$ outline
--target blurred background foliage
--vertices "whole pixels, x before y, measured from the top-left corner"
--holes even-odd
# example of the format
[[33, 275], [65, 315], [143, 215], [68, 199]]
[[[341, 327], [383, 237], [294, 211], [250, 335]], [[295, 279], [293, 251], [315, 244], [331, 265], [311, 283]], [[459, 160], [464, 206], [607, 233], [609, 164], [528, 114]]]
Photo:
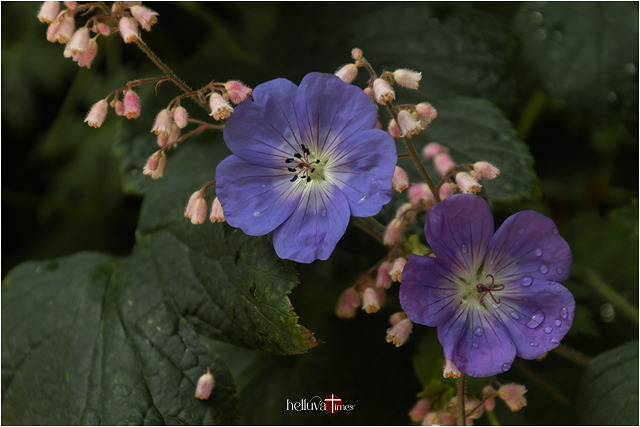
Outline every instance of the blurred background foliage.
[[[534, 159], [531, 188], [516, 200], [494, 200], [496, 224], [520, 209], [535, 209], [553, 218], [574, 252], [574, 270], [567, 284], [578, 301], [574, 326], [563, 342], [582, 362], [638, 338], [638, 3], [630, 2], [515, 3], [511, 2], [363, 3], [149, 3], [159, 14], [159, 22], [144, 37], [149, 46], [193, 88], [214, 80], [240, 79], [251, 87], [278, 76], [297, 82], [309, 71], [332, 72], [350, 60], [350, 49], [358, 45], [377, 70], [409, 67], [424, 73], [419, 92], [398, 91], [400, 101], [429, 101], [436, 107], [456, 104], [457, 99], [478, 98], [492, 102], [508, 119]], [[155, 114], [177, 91], [168, 84], [160, 86], [156, 98], [151, 87], [140, 92], [143, 103], [141, 119], [129, 122], [111, 113], [99, 131], [81, 122], [90, 105], [130, 79], [159, 75], [141, 51], [115, 37], [100, 40], [99, 54], [89, 71], [62, 57], [63, 46], [46, 42], [44, 25], [35, 18], [40, 3], [2, 2], [2, 212], [3, 238], [2, 275], [24, 260], [51, 258], [84, 250], [98, 250], [113, 255], [128, 255], [132, 249], [142, 196], [150, 183], [139, 172], [156, 144], [149, 131]], [[272, 356], [211, 341], [236, 378], [243, 424], [407, 424], [407, 413], [423, 386], [419, 381], [420, 361], [442, 356], [424, 342], [433, 341], [433, 331], [417, 325], [408, 344], [397, 349], [384, 342], [388, 316], [398, 308], [393, 292], [381, 314], [341, 322], [332, 313], [338, 294], [385, 253], [384, 248], [372, 249], [371, 239], [354, 229], [346, 234], [329, 261], [297, 266], [302, 284], [290, 295], [301, 322], [325, 343], [304, 356]], [[500, 380], [524, 383], [529, 389], [529, 406], [514, 414], [497, 404], [497, 417], [503, 424], [541, 424], [608, 423], [605, 408], [585, 420], [585, 384], [580, 382], [586, 367], [554, 352], [543, 362], [518, 360]], [[335, 415], [284, 411], [284, 401], [337, 393], [345, 403], [357, 405], [354, 412]], [[439, 136], [437, 121], [414, 141], [419, 147]], [[192, 115], [205, 120], [206, 114], [191, 107]], [[458, 113], [440, 109], [441, 117]]]

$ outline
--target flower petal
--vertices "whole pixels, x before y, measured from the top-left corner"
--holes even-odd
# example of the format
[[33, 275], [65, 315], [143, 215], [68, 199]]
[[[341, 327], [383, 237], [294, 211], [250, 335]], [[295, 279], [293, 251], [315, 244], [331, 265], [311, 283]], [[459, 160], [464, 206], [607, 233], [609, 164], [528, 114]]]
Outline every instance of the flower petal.
[[240, 228], [247, 234], [255, 236], [263, 235], [273, 230], [289, 218], [298, 204], [302, 194], [302, 187], [290, 182], [290, 174], [279, 169], [270, 168], [249, 164], [235, 155], [231, 155], [222, 161], [216, 168], [216, 194], [223, 208], [225, 219], [231, 226]]
[[376, 215], [392, 198], [392, 179], [397, 159], [397, 153], [394, 140], [388, 133], [377, 129], [369, 129], [357, 133], [340, 144], [333, 153], [330, 161], [327, 165], [326, 174], [328, 180], [338, 186], [348, 199], [352, 215], [362, 217]]
[[297, 88], [295, 84], [285, 79], [280, 78], [259, 85], [253, 90], [252, 99], [248, 98], [238, 105], [225, 124], [223, 136], [227, 145], [235, 155], [252, 164], [274, 167], [280, 167], [286, 170], [285, 159], [292, 157], [296, 152], [300, 152], [300, 134], [297, 123], [294, 105]]
[[470, 282], [474, 280], [484, 259], [488, 245], [494, 231], [493, 217], [487, 203], [481, 197], [465, 194], [456, 194], [437, 204], [428, 211], [425, 226], [425, 232], [427, 240], [441, 266]]
[[509, 217], [496, 232], [489, 245], [485, 262], [484, 270], [494, 275], [498, 281], [504, 283], [518, 279], [529, 281], [533, 278], [537, 278], [562, 282], [568, 278], [571, 269], [572, 255], [568, 244], [559, 234], [554, 222], [546, 216], [534, 211], [521, 211]]
[[413, 322], [431, 326], [438, 326], [453, 316], [460, 303], [456, 297], [460, 285], [455, 281], [455, 277], [445, 269], [440, 266], [435, 258], [431, 257], [412, 254], [407, 261], [402, 272], [402, 279], [399, 291], [399, 297], [402, 308]]
[[301, 82], [296, 97], [295, 105], [299, 127], [302, 137], [312, 152], [320, 153], [331, 152], [344, 140], [361, 130], [374, 128], [377, 118], [377, 109], [362, 89], [344, 82], [339, 78], [331, 74], [319, 73], [308, 73]]
[[299, 185], [306, 186], [292, 216], [274, 231], [273, 237], [275, 249], [279, 257], [303, 263], [310, 263], [316, 259], [325, 260], [330, 256], [339, 240], [345, 232], [350, 217], [348, 203], [343, 194], [332, 183], [313, 181], [311, 183]]
[[445, 359], [451, 360], [460, 371], [474, 377], [486, 377], [502, 373], [510, 369], [516, 353], [515, 346], [506, 327], [492, 314], [482, 307], [470, 305], [465, 309], [461, 307], [446, 323], [437, 328], [438, 338], [444, 350]]
[[571, 327], [574, 315], [575, 301], [570, 291], [562, 285], [556, 282], [540, 279], [534, 279], [531, 285], [524, 287], [518, 282], [509, 283], [504, 290], [499, 293], [501, 302], [495, 312], [507, 328], [515, 344], [518, 356], [525, 359], [534, 359], [556, 347]]

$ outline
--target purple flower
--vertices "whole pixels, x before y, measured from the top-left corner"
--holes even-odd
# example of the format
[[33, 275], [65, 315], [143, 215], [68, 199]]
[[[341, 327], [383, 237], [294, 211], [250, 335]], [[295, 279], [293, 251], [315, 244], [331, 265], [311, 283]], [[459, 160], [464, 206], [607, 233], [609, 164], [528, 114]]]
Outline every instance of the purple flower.
[[344, 233], [351, 215], [362, 217], [375, 215], [392, 197], [391, 182], [397, 158], [394, 140], [388, 133], [374, 128], [377, 120], [377, 108], [363, 91], [330, 74], [312, 73], [304, 77], [299, 87], [284, 79], [276, 79], [257, 86], [253, 91], [252, 97], [239, 104], [225, 124], [224, 139], [233, 154], [219, 164], [216, 171], [216, 191], [228, 223], [250, 235], [263, 235], [273, 231], [273, 241], [276, 252], [282, 258], [308, 263], [316, 259], [327, 259]]
[[573, 320], [575, 303], [572, 295], [561, 283], [569, 277], [572, 257], [568, 243], [560, 236], [552, 220], [534, 211], [522, 211], [510, 216], [495, 233], [493, 220], [488, 204], [480, 197], [464, 194], [458, 194], [450, 197], [433, 207], [427, 214], [425, 228], [426, 238], [436, 257], [411, 255], [404, 269], [400, 292], [400, 303], [411, 321], [429, 326], [437, 326], [438, 339], [443, 347], [445, 358], [453, 362], [461, 372], [477, 377], [485, 377], [508, 371], [516, 355], [525, 359], [533, 359], [556, 347], [570, 328]]

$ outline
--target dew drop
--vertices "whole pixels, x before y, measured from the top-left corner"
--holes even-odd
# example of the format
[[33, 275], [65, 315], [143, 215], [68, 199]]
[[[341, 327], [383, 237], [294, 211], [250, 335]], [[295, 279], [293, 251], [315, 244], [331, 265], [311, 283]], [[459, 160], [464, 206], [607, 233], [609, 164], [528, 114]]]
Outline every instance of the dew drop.
[[531, 329], [537, 328], [544, 320], [545, 316], [542, 312], [538, 310], [531, 317], [528, 321], [527, 320], [526, 326]]
[[562, 288], [558, 285], [556, 285], [553, 290], [554, 290], [555, 293], [560, 293], [562, 292]]
[[472, 345], [473, 348], [476, 349], [479, 347], [479, 344], [474, 342]]
[[266, 188], [266, 185], [265, 184], [261, 184], [261, 188]]
[[502, 371], [505, 372], [509, 370], [511, 366], [511, 364], [509, 363], [503, 363], [502, 367]]
[[627, 63], [624, 68], [625, 68], [625, 71], [629, 74], [634, 74], [636, 70], [636, 68], [634, 64], [632, 63]]
[[553, 344], [558, 344], [560, 343], [560, 339], [558, 337], [554, 337], [549, 341]]
[[535, 251], [535, 255], [539, 257], [542, 256], [543, 252], [542, 249], [538, 248]]
[[560, 267], [559, 266], [556, 270], [556, 271], [558, 274], [562, 274], [563, 273], [563, 269]]
[[560, 312], [561, 317], [566, 320], [567, 319], [569, 314], [568, 311], [567, 307], [563, 307]]
[[545, 264], [541, 264], [538, 270], [541, 274], [546, 274], [548, 271], [548, 266]]
[[546, 334], [550, 334], [553, 330], [553, 328], [549, 326], [548, 326], [543, 329], [543, 330]]
[[474, 327], [473, 334], [478, 337], [479, 337], [483, 335], [484, 334], [484, 330], [483, 327], [479, 326], [475, 328]]
[[357, 202], [358, 205], [364, 203], [366, 198], [366, 195], [363, 195]]
[[327, 216], [327, 211], [326, 209], [322, 209], [320, 212], [320, 216], [324, 218]]
[[562, 323], [563, 322], [559, 319], [557, 319], [554, 321], [554, 325], [557, 327], [560, 327]]
[[539, 28], [535, 30], [534, 35], [537, 40], [541, 41], [547, 38], [547, 32], [545, 29]]
[[538, 24], [542, 23], [543, 19], [543, 15], [538, 11], [532, 11], [530, 14], [530, 20], [534, 23]]
[[558, 231], [557, 228], [553, 228], [552, 230], [553, 234], [558, 235]]
[[534, 348], [535, 348], [539, 346], [539, 344], [540, 343], [536, 342], [533, 341], [529, 343], [530, 346]]
[[519, 234], [523, 234], [525, 231], [525, 229], [524, 228], [520, 228], [517, 233]]
[[462, 244], [460, 248], [462, 252], [466, 254], [468, 251], [468, 246], [466, 244]]
[[256, 217], [260, 216], [261, 215], [261, 211], [257, 210], [256, 209], [253, 213], [253, 216]]
[[520, 319], [520, 315], [516, 312], [515, 311], [510, 313], [510, 317], [515, 320], [516, 320]]
[[525, 287], [527, 287], [531, 285], [533, 281], [533, 278], [529, 276], [526, 276], [521, 279], [521, 285]]

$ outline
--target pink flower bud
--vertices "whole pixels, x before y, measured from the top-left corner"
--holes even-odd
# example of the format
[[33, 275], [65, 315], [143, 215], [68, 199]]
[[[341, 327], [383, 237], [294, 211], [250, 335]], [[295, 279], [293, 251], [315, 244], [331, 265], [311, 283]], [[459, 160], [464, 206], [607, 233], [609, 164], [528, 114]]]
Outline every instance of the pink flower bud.
[[490, 163], [485, 161], [475, 162], [474, 166], [474, 170], [478, 175], [478, 179], [483, 178], [491, 180], [496, 178], [500, 176], [500, 170]]
[[138, 5], [130, 6], [130, 10], [133, 16], [138, 22], [146, 31], [150, 31], [152, 25], [157, 23], [157, 17], [158, 13], [146, 7]]
[[191, 195], [185, 210], [184, 215], [185, 217], [190, 219], [192, 224], [196, 225], [204, 223], [204, 222], [207, 217], [207, 205], [202, 191], [198, 190]]
[[349, 319], [354, 317], [356, 308], [360, 305], [361, 299], [359, 294], [353, 287], [349, 287], [343, 291], [339, 298], [335, 311], [336, 316], [342, 319]]
[[209, 218], [212, 223], [219, 222], [225, 222], [225, 218], [224, 216], [223, 209], [219, 200], [217, 196], [212, 203], [211, 212]]
[[409, 186], [407, 195], [409, 200], [411, 204], [415, 205], [421, 202], [421, 199], [433, 200], [433, 195], [431, 191], [426, 183], [414, 183]]
[[124, 114], [124, 105], [121, 100], [113, 99], [110, 104], [114, 109], [117, 115], [119, 116], [123, 116]]
[[233, 107], [223, 98], [223, 96], [215, 92], [210, 95], [209, 103], [211, 110], [210, 115], [216, 120], [227, 119], [233, 111]]
[[75, 21], [73, 16], [69, 14], [65, 14], [60, 23], [58, 27], [55, 35], [55, 39], [57, 42], [65, 44], [69, 42], [75, 31]]
[[387, 332], [386, 341], [398, 347], [402, 346], [407, 341], [409, 336], [412, 331], [412, 323], [410, 319], [406, 318], [397, 323], [396, 325], [388, 329]]
[[63, 3], [65, 7], [66, 7], [69, 9], [75, 9], [77, 6], [77, 2], [75, 1], [64, 1]]
[[392, 280], [396, 282], [400, 282], [402, 279], [402, 273], [405, 265], [407, 261], [404, 257], [399, 257], [394, 260], [390, 272], [390, 276]]
[[437, 111], [432, 105], [427, 102], [423, 102], [416, 105], [416, 112], [422, 124], [427, 125], [437, 117]]
[[434, 166], [437, 171], [443, 176], [445, 175], [456, 167], [456, 165], [453, 161], [451, 157], [448, 153], [439, 153], [434, 159]]
[[168, 136], [166, 141], [166, 145], [170, 148], [177, 144], [179, 141], [180, 136], [181, 132], [179, 127], [178, 126], [174, 124], [171, 129], [171, 131]]
[[385, 231], [385, 234], [383, 240], [383, 244], [388, 245], [394, 245], [399, 242], [402, 235], [404, 228], [403, 223], [399, 218], [394, 218], [388, 225]]
[[158, 134], [157, 137], [157, 143], [159, 147], [165, 147], [167, 143], [169, 137], [163, 134]]
[[468, 173], [464, 172], [460, 172], [456, 174], [455, 179], [456, 182], [462, 192], [468, 194], [475, 194], [480, 191], [482, 186]]
[[182, 129], [183, 128], [187, 126], [188, 122], [188, 114], [187, 110], [183, 107], [181, 106], [177, 106], [173, 112], [173, 118], [177, 126]]
[[89, 29], [86, 27], [81, 27], [74, 33], [65, 50], [68, 49], [72, 55], [80, 55], [84, 53], [88, 48], [89, 36]]
[[385, 261], [379, 267], [377, 271], [376, 283], [376, 287], [387, 289], [389, 289], [392, 284], [392, 281], [390, 276], [391, 264]]
[[414, 89], [418, 89], [421, 78], [421, 73], [406, 69], [398, 69], [393, 72], [393, 76], [396, 82], [402, 86], [407, 88]]
[[422, 153], [423, 157], [428, 160], [433, 159], [438, 155], [444, 153], [448, 153], [448, 149], [436, 142], [431, 142], [424, 146]]
[[408, 178], [406, 171], [400, 167], [396, 165], [392, 178], [392, 185], [395, 190], [399, 192], [403, 191], [407, 188], [409, 183]]
[[372, 288], [365, 288], [362, 298], [362, 309], [369, 314], [375, 313], [380, 310], [381, 305], [380, 303], [379, 294]]
[[498, 396], [503, 399], [509, 408], [513, 411], [517, 411], [523, 408], [527, 403], [527, 399], [523, 396], [527, 391], [525, 386], [511, 383], [503, 385], [498, 389]]
[[424, 418], [431, 407], [431, 403], [429, 399], [425, 398], [421, 398], [423, 399], [418, 400], [414, 406], [408, 414], [413, 422], [418, 422]]
[[99, 128], [103, 123], [106, 117], [108, 110], [108, 104], [106, 99], [102, 99], [93, 105], [84, 121], [88, 123], [88, 125], [95, 128]]
[[98, 23], [97, 23], [95, 27], [95, 31], [100, 34], [105, 36], [109, 36], [111, 33], [111, 27], [104, 23], [100, 22]]
[[373, 90], [371, 87], [367, 87], [363, 89], [364, 93], [374, 102]]
[[388, 131], [390, 135], [394, 138], [400, 138], [401, 134], [401, 132], [400, 128], [397, 123], [394, 119], [391, 119], [388, 126]]
[[445, 362], [445, 365], [443, 371], [443, 377], [448, 378], [458, 378], [461, 376], [461, 372], [458, 369], [453, 363], [453, 362], [447, 359]]
[[51, 24], [56, 18], [59, 12], [60, 4], [59, 6], [59, 1], [44, 1], [38, 13], [37, 17], [40, 21], [44, 23]]
[[90, 38], [88, 42], [87, 48], [84, 53], [74, 56], [72, 60], [76, 61], [79, 67], [86, 67], [90, 70], [91, 64], [97, 53], [98, 47], [97, 42], [94, 38]]
[[163, 173], [166, 163], [166, 157], [163, 151], [157, 151], [149, 157], [147, 163], [143, 169], [143, 174], [148, 175], [153, 179], [157, 179], [162, 177]]
[[351, 57], [355, 60], [361, 59], [363, 56], [363, 52], [361, 49], [357, 48], [353, 48], [351, 52]]
[[122, 37], [125, 43], [131, 43], [137, 40], [139, 37], [138, 25], [136, 21], [132, 18], [125, 16], [120, 19], [119, 24], [119, 29]]
[[163, 134], [168, 136], [171, 131], [173, 122], [173, 118], [170, 111], [167, 109], [162, 109], [158, 114], [155, 119], [154, 124], [150, 132], [154, 132], [157, 135]]
[[131, 89], [128, 89], [124, 97], [124, 110], [123, 115], [130, 119], [134, 119], [140, 117], [140, 100], [137, 94]]
[[350, 84], [357, 76], [358, 72], [358, 68], [355, 64], [351, 63], [343, 66], [338, 70], [334, 74], [338, 77], [343, 81]]
[[240, 82], [234, 80], [225, 82], [225, 88], [227, 92], [228, 97], [234, 104], [238, 104], [245, 100], [252, 93], [252, 89], [246, 86]]
[[202, 400], [207, 400], [210, 396], [215, 385], [215, 381], [212, 375], [209, 366], [207, 369], [207, 373], [203, 375], [199, 378], [196, 386], [195, 397]]
[[484, 406], [487, 411], [493, 411], [495, 407], [495, 402], [496, 390], [490, 385], [488, 385], [484, 387], [482, 392], [484, 401]]
[[48, 41], [53, 43], [57, 41], [57, 32], [60, 25], [60, 21], [56, 19], [47, 27], [46, 37]]
[[376, 122], [376, 123], [374, 127], [375, 129], [379, 129], [381, 130], [382, 128], [379, 118]]
[[373, 92], [376, 102], [383, 105], [395, 99], [395, 93], [390, 84], [386, 80], [381, 78], [376, 78], [373, 83]]
[[402, 221], [403, 224], [408, 224], [412, 222], [415, 218], [417, 214], [417, 211], [411, 203], [404, 203], [397, 209], [395, 217], [396, 218]]
[[404, 311], [400, 311], [402, 312], [397, 312], [390, 316], [390, 322], [392, 326], [394, 326], [404, 319], [408, 318], [408, 317]]
[[456, 188], [455, 184], [449, 183], [444, 183], [441, 187], [439, 191], [440, 201], [444, 200], [449, 197], [453, 195], [456, 189]]
[[401, 136], [405, 137], [411, 137], [418, 134], [421, 129], [420, 123], [408, 110], [403, 110], [398, 113], [398, 123], [401, 130], [402, 131]]
[[[421, 425], [423, 426], [444, 425], [448, 425], [446, 424], [441, 424], [440, 413], [435, 411], [432, 411], [427, 413], [422, 421]], [[451, 425], [455, 425], [455, 423], [453, 424], [449, 424]]]

